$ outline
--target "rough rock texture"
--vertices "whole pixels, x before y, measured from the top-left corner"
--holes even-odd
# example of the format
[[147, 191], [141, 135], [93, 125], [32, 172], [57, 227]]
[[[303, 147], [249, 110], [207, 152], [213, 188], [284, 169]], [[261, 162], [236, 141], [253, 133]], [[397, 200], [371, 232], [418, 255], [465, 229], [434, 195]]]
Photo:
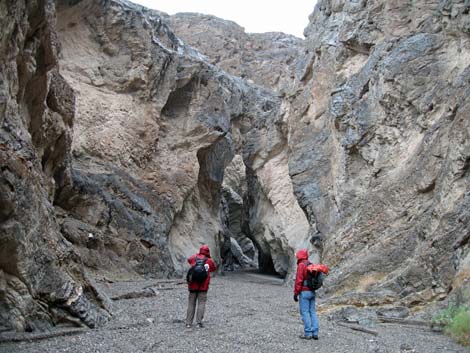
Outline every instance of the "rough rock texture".
[[[82, 239], [90, 232], [96, 237], [97, 246], [90, 251], [89, 246], [79, 239], [77, 243], [87, 265], [97, 270], [121, 268], [129, 275], [136, 272], [161, 276], [180, 275], [185, 271], [185, 259], [204, 243], [209, 244], [216, 259], [220, 258], [221, 239], [217, 236], [223, 228], [219, 213], [225, 169], [235, 154], [242, 156], [245, 166], [260, 171], [267, 160], [282, 152], [284, 144], [281, 99], [274, 93], [229, 75], [209, 62], [204, 56], [178, 39], [156, 12], [125, 2], [113, 1], [102, 2], [82, 1], [71, 5], [64, 0], [58, 8], [58, 30], [62, 48], [61, 66], [63, 75], [77, 93], [77, 108], [73, 144], [74, 167], [73, 172], [74, 190], [61, 196], [64, 200], [62, 206], [68, 215], [63, 224]], [[263, 246], [265, 261], [270, 264], [275, 256], [269, 246]], [[285, 274], [289, 264], [284, 260], [278, 266]], [[270, 232], [282, 237], [283, 228]], [[288, 249], [284, 244], [276, 252]], [[242, 246], [249, 246], [246, 236]]]
[[[0, 6], [0, 124], [0, 315], [2, 323], [19, 330], [32, 330], [65, 321], [95, 326], [108, 318], [106, 299], [94, 288], [88, 276], [113, 278], [181, 276], [186, 269], [185, 258], [207, 242], [219, 264], [227, 249], [241, 267], [259, 266], [260, 270], [290, 276], [295, 267], [295, 250], [306, 246], [333, 269], [325, 287], [332, 305], [392, 305], [413, 309], [446, 298], [468, 284], [470, 269], [469, 241], [470, 165], [469, 96], [470, 84], [470, 4], [465, 0], [413, 1], [359, 1], [319, 0], [306, 31], [307, 41], [277, 33], [253, 35], [231, 22], [194, 14], [167, 15], [119, 0], [58, 0], [56, 10], [51, 1], [3, 2]], [[58, 42], [62, 48], [58, 62]]]
[[[378, 335], [353, 330], [320, 313], [320, 339], [314, 342], [297, 339], [303, 327], [298, 310], [298, 303], [293, 302], [291, 288], [280, 285], [282, 281], [273, 277], [250, 273], [231, 273], [212, 279], [208, 302], [204, 319], [205, 329], [201, 330], [195, 327], [189, 329], [183, 328], [186, 311], [187, 293], [185, 286], [172, 283], [159, 283], [154, 280], [99, 284], [109, 297], [125, 297], [130, 295], [132, 299], [118, 300], [113, 302], [119, 315], [103, 329], [90, 331], [71, 336], [45, 340], [28, 341], [19, 343], [4, 343], [0, 345], [0, 353], [10, 353], [14, 352], [29, 353], [47, 352], [74, 353], [105, 352], [110, 353], [137, 352], [178, 352], [237, 353], [241, 352], [260, 353], [310, 353], [314, 352], [331, 353], [345, 352], [366, 353], [468, 353], [468, 349], [457, 344], [449, 337], [422, 327], [408, 325], [384, 324], [370, 319], [367, 328]], [[158, 293], [155, 297], [133, 298], [132, 293], [148, 291], [150, 287]], [[360, 318], [352, 312], [344, 312], [343, 317], [352, 320]], [[323, 300], [319, 297], [320, 312]], [[230, 306], [226, 301], [230, 297]]]
[[[229, 211], [229, 230], [238, 242], [245, 243], [250, 247], [250, 239], [255, 243], [259, 251], [259, 266], [261, 270], [285, 275], [295, 267], [294, 249], [308, 246], [311, 231], [305, 215], [299, 206], [294, 194], [288, 170], [286, 120], [290, 113], [288, 102], [283, 100], [279, 121], [282, 136], [269, 135], [269, 127], [255, 126], [256, 139], [261, 139], [277, 145], [275, 152], [262, 151], [262, 159], [243, 158], [246, 168], [227, 168], [227, 177], [230, 181], [224, 189], [224, 193]], [[305, 47], [302, 39], [281, 33], [247, 34], [243, 28], [232, 22], [223, 20], [212, 16], [188, 13], [175, 14], [177, 15], [163, 17], [179, 37], [208, 57], [212, 63], [222, 68], [227, 72], [245, 79], [249, 82], [265, 87], [280, 97], [291, 96], [298, 87], [302, 73]], [[240, 130], [242, 142], [245, 135], [252, 135], [253, 131], [247, 134], [245, 126]], [[243, 173], [243, 177], [235, 177], [235, 173]]]
[[[241, 156], [237, 154], [225, 170], [223, 185], [222, 196], [221, 218], [222, 222], [224, 239], [223, 252], [222, 256], [224, 261], [224, 265], [229, 269], [233, 269], [234, 264], [244, 268], [258, 267], [258, 249], [250, 238], [250, 231], [247, 227], [248, 223], [245, 217], [245, 207], [243, 197], [247, 193], [246, 174], [246, 169]], [[235, 263], [232, 261], [235, 256]]]
[[390, 303], [417, 306], [445, 298], [450, 291], [469, 282], [469, 273], [470, 135], [470, 4], [466, 1], [319, 1], [306, 31], [309, 62], [305, 69], [304, 90], [292, 98], [292, 114], [289, 119], [289, 169], [297, 199], [317, 232], [313, 241], [323, 258], [334, 270], [328, 281], [328, 291], [336, 296], [335, 303], [342, 304], [378, 305]]
[[[275, 250], [283, 238], [276, 235], [270, 240], [266, 225], [278, 218], [268, 214], [274, 197], [285, 202], [290, 197], [272, 186], [281, 180], [292, 182], [296, 198], [309, 221], [308, 239], [317, 255], [335, 269], [328, 280], [329, 293], [336, 296], [334, 304], [395, 304], [417, 306], [447, 297], [447, 292], [469, 284], [469, 210], [469, 95], [470, 21], [468, 1], [345, 1], [327, 0], [318, 2], [305, 31], [307, 39], [263, 63], [263, 56], [268, 57], [271, 50], [258, 42], [259, 37], [246, 34], [237, 25], [207, 16], [184, 14], [172, 15], [169, 21], [179, 36], [205, 54], [227, 71], [277, 91], [286, 98], [283, 104], [287, 120], [285, 157], [280, 153], [263, 165], [264, 171], [269, 164], [281, 166], [274, 179], [262, 178], [263, 172], [247, 170], [248, 194], [243, 208], [249, 213], [244, 217], [254, 238], [274, 253], [292, 258], [294, 248], [285, 247]], [[291, 76], [289, 83], [273, 81], [273, 77], [286, 77], [285, 68]], [[289, 166], [274, 162], [285, 159]], [[271, 202], [266, 202], [269, 188]], [[282, 266], [275, 270], [283, 273]]]
[[213, 16], [190, 13], [180, 13], [169, 17], [163, 17], [178, 37], [195, 48], [208, 57], [211, 63], [218, 66], [228, 73], [243, 78], [249, 82], [271, 89], [282, 95], [292, 92], [297, 83], [295, 74], [296, 66], [303, 55], [305, 49], [303, 44], [303, 40], [294, 36], [276, 32], [262, 33], [245, 33], [243, 28], [233, 22], [224, 20]]
[[70, 185], [70, 145], [74, 114], [74, 94], [59, 72], [57, 64], [58, 42], [54, 28], [55, 14], [53, 1], [16, 1], [3, 1], [0, 5], [0, 182], [0, 329], [31, 330], [50, 328], [51, 324], [69, 323], [93, 327], [107, 320], [109, 316], [106, 300], [98, 293], [82, 270], [79, 257], [69, 242], [62, 237], [55, 218], [54, 201], [56, 194]]

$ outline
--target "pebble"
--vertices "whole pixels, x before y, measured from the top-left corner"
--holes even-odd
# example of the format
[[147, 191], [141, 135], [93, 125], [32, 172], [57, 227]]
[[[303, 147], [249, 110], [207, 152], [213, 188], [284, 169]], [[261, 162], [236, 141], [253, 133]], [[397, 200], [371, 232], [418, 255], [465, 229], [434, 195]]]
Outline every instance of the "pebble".
[[[0, 344], [0, 353], [53, 353], [57, 352], [84, 353], [139, 353], [148, 352], [183, 353], [192, 352], [215, 353], [283, 353], [287, 352], [304, 353], [318, 352], [325, 353], [399, 353], [398, 349], [406, 353], [416, 352], [442, 353], [444, 345], [446, 353], [469, 353], [466, 349], [455, 343], [445, 335], [413, 327], [378, 323], [375, 328], [380, 334], [373, 338], [368, 334], [336, 325], [334, 321], [320, 315], [320, 331], [319, 340], [306, 342], [298, 338], [303, 328], [298, 311], [298, 304], [292, 301], [292, 288], [280, 285], [278, 281], [269, 282], [269, 277], [247, 273], [236, 272], [213, 278], [209, 290], [203, 329], [185, 329], [187, 291], [184, 285], [177, 285], [175, 289], [162, 291], [160, 296], [113, 301], [115, 316], [105, 327], [76, 336], [67, 336], [32, 342]], [[133, 282], [117, 282], [102, 286], [102, 290], [110, 296], [115, 296], [136, 291], [150, 285], [155, 285], [156, 280], [144, 280]]]

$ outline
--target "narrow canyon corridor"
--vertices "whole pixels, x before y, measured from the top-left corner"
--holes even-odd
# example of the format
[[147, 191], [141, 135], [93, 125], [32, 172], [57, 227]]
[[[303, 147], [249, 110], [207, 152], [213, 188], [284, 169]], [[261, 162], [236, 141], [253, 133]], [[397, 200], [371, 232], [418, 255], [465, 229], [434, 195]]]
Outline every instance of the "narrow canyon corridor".
[[[466, 0], [313, 0], [303, 38], [279, 32], [249, 33], [237, 23], [209, 15], [194, 13], [169, 14], [122, 0], [0, 0], [0, 343], [4, 352], [191, 352], [300, 352], [312, 350], [297, 339], [302, 326], [291, 288], [299, 249], [307, 249], [310, 261], [327, 265], [331, 270], [317, 300], [321, 314], [321, 340], [312, 343], [322, 352], [418, 353], [463, 351], [447, 337], [429, 329], [431, 320], [456, 307], [470, 321], [470, 2]], [[210, 294], [205, 331], [183, 329], [187, 293], [182, 279], [187, 272], [187, 259], [204, 244], [225, 275], [215, 277]], [[452, 332], [455, 341], [470, 345], [469, 323], [460, 339]], [[451, 325], [455, 317], [439, 325]]]

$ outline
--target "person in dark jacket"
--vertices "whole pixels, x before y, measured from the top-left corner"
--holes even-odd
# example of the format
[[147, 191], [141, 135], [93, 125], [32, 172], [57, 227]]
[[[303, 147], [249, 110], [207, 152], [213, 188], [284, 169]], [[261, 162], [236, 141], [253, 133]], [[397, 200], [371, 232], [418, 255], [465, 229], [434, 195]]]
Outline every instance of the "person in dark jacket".
[[[191, 328], [196, 311], [196, 319], [197, 327], [202, 328], [203, 326], [203, 320], [207, 298], [207, 292], [209, 288], [210, 278], [210, 273], [216, 271], [216, 266], [210, 255], [210, 249], [206, 244], [200, 247], [199, 253], [195, 254], [188, 258], [188, 262], [191, 267], [195, 265], [197, 258], [202, 259], [206, 259], [205, 265], [204, 265], [208, 273], [206, 278], [203, 282], [199, 283], [192, 281], [188, 281], [188, 286], [189, 294], [186, 321], [186, 327]], [[196, 304], [197, 306], [197, 313], [196, 310]]]
[[305, 281], [307, 278], [307, 267], [309, 263], [307, 249], [301, 249], [296, 253], [297, 263], [297, 268], [294, 291], [294, 301], [299, 302], [300, 312], [304, 325], [304, 334], [299, 337], [303, 339], [318, 339], [319, 324], [315, 308], [315, 291], [311, 291], [306, 285]]

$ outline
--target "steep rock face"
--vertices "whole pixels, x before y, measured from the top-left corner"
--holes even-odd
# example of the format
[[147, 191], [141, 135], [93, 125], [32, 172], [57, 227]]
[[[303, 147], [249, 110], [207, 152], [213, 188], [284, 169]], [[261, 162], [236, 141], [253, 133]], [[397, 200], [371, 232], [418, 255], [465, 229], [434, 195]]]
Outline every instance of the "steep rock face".
[[[0, 321], [18, 330], [31, 330], [63, 322], [94, 326], [107, 320], [109, 308], [80, 267], [84, 264], [91, 275], [115, 278], [145, 275], [164, 277], [183, 274], [185, 258], [206, 242], [219, 262], [223, 235], [240, 265], [249, 267], [258, 259], [261, 270], [286, 275], [294, 269], [294, 250], [307, 246], [333, 268], [326, 287], [333, 304], [418, 306], [447, 297], [448, 293], [469, 283], [469, 157], [469, 5], [464, 1], [319, 1], [306, 30], [307, 41], [280, 34], [248, 35], [237, 25], [208, 16], [182, 14], [170, 17], [123, 1], [61, 0], [57, 2], [58, 38], [54, 29], [54, 6], [50, 1], [8, 2], [0, 5], [0, 112], [0, 203]], [[57, 42], [63, 47], [58, 72]]]
[[324, 260], [335, 269], [329, 279], [329, 292], [336, 294], [335, 303], [419, 305], [446, 297], [448, 292], [468, 282], [469, 228], [469, 186], [470, 126], [469, 115], [470, 49], [469, 4], [463, 1], [392, 1], [325, 1], [318, 1], [307, 30], [308, 64], [305, 68], [304, 89], [292, 98], [292, 114], [289, 119], [289, 170], [298, 201], [308, 216], [311, 227], [317, 229], [313, 241]]
[[230, 270], [238, 268], [258, 268], [258, 250], [246, 231], [247, 220], [245, 220], [243, 195], [247, 193], [246, 176], [246, 168], [243, 159], [240, 155], [235, 155], [231, 162], [225, 170], [222, 193], [221, 208], [221, 218], [223, 230], [222, 234], [224, 239], [222, 256], [224, 268]]
[[[122, 268], [125, 276], [137, 273], [164, 276], [183, 274], [186, 257], [198, 249], [201, 243], [207, 243], [212, 248], [215, 258], [219, 260], [220, 239], [217, 235], [222, 228], [219, 212], [224, 171], [235, 154], [240, 155], [248, 167], [261, 168], [270, 157], [280, 153], [285, 142], [282, 131], [281, 101], [277, 95], [229, 75], [213, 65], [203, 56], [177, 38], [156, 12], [126, 2], [112, 1], [101, 2], [83, 1], [71, 5], [65, 1], [59, 2], [58, 30], [63, 49], [61, 59], [62, 73], [77, 93], [77, 109], [73, 145], [74, 167], [73, 171], [74, 191], [61, 195], [66, 216], [62, 228], [75, 242], [89, 266], [100, 270]], [[89, 232], [96, 238], [92, 257], [86, 236]]]
[[294, 36], [276, 32], [264, 33], [245, 33], [244, 28], [233, 22], [221, 19], [213, 16], [190, 13], [180, 13], [175, 15], [164, 18], [178, 37], [208, 57], [211, 63], [218, 66], [228, 73], [275, 91], [282, 95], [289, 93], [296, 87], [296, 79], [295, 75], [296, 67], [304, 52], [303, 40]]
[[[294, 248], [308, 246], [311, 231], [305, 215], [302, 211], [294, 195], [288, 168], [286, 130], [286, 118], [290, 113], [290, 107], [284, 100], [280, 112], [280, 126], [282, 133], [276, 152], [262, 151], [263, 158], [259, 160], [244, 160], [248, 167], [240, 184], [225, 189], [230, 214], [229, 223], [229, 230], [238, 242], [247, 243], [248, 249], [250, 240], [254, 240], [260, 252], [259, 265], [261, 270], [285, 275], [295, 267]], [[227, 72], [273, 91], [273, 94], [283, 97], [294, 94], [303, 75], [304, 54], [305, 48], [302, 40], [293, 36], [281, 33], [247, 34], [243, 28], [232, 22], [223, 20], [212, 16], [188, 13], [182, 13], [164, 18], [179, 37], [208, 57], [209, 61]], [[269, 129], [258, 125], [255, 132], [262, 139], [272, 140], [273, 136], [266, 135], [264, 131]], [[233, 174], [229, 168], [228, 179]]]
[[56, 194], [70, 186], [70, 149], [74, 112], [74, 96], [72, 91], [59, 73], [57, 63], [58, 44], [54, 26], [55, 13], [53, 1], [3, 1], [0, 7], [0, 162], [1, 169], [0, 182], [0, 329], [32, 330], [49, 328], [51, 324], [71, 323], [93, 327], [107, 320], [109, 316], [106, 300], [100, 296], [82, 270], [79, 257], [69, 242], [62, 237], [57, 223], [53, 204]]
[[[289, 68], [278, 66], [275, 57], [272, 67], [275, 73], [287, 68], [293, 79], [286, 86], [275, 82], [262, 71], [262, 55], [248, 65], [244, 60], [258, 54], [245, 51], [244, 42], [253, 38], [235, 24], [208, 16], [181, 14], [169, 17], [176, 33], [226, 70], [286, 95], [285, 114], [289, 117], [287, 130], [289, 171], [297, 199], [309, 221], [309, 236], [297, 246], [312, 244], [318, 256], [338, 269], [329, 279], [331, 294], [351, 293], [334, 301], [339, 303], [416, 305], [446, 297], [449, 290], [457, 288], [468, 282], [468, 230], [466, 205], [468, 201], [468, 123], [465, 119], [468, 114], [469, 41], [468, 4], [462, 1], [420, 2], [415, 3], [368, 1], [321, 1], [318, 5], [305, 32], [308, 37], [304, 49], [296, 48], [301, 55]], [[259, 216], [271, 208], [259, 180], [261, 173], [248, 171], [249, 195], [244, 206], [249, 233], [262, 234], [271, 217]], [[270, 252], [293, 258], [293, 251], [287, 246]], [[275, 248], [282, 237], [274, 236], [267, 248]], [[273, 180], [266, 180], [264, 189], [272, 187]], [[270, 235], [262, 235], [258, 241], [263, 244]], [[238, 197], [231, 197], [233, 205], [240, 204]], [[277, 170], [275, 182], [284, 174]], [[256, 78], [259, 71], [268, 80]]]

